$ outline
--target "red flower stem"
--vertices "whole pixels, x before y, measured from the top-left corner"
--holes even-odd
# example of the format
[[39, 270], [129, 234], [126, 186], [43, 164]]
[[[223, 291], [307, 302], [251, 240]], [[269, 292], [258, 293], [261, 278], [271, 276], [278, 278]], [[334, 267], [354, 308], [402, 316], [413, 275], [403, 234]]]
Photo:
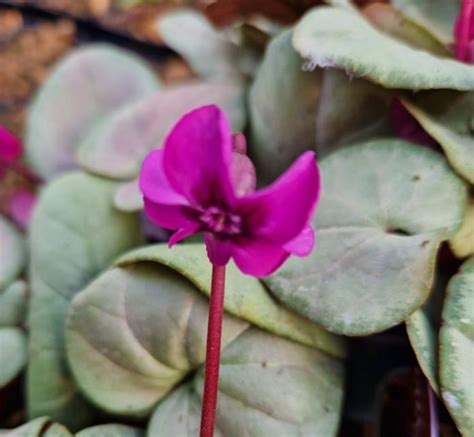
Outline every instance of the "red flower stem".
[[217, 402], [217, 397], [219, 378], [219, 372], [223, 311], [225, 280], [225, 266], [213, 266], [212, 275], [212, 280], [209, 309], [206, 358], [204, 380], [203, 398], [201, 420], [200, 437], [213, 437], [215, 419]]

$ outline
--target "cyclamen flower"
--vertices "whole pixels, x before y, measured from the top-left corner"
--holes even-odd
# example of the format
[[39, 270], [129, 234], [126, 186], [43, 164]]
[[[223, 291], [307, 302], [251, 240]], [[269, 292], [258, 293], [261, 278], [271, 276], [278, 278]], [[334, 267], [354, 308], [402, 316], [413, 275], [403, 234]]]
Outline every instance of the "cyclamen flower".
[[463, 0], [460, 12], [454, 28], [454, 33], [456, 41], [455, 46], [455, 54], [457, 59], [469, 63], [474, 64], [474, 0]]
[[250, 160], [245, 155], [245, 139], [240, 133], [236, 138], [236, 154], [232, 150], [233, 137], [229, 123], [223, 111], [213, 105], [199, 108], [182, 117], [169, 134], [162, 149], [152, 151], [144, 160], [140, 176], [140, 188], [144, 197], [145, 211], [152, 221], [165, 228], [177, 230], [168, 241], [170, 247], [182, 239], [203, 231], [209, 258], [214, 266], [225, 265], [232, 257], [242, 272], [259, 277], [271, 274], [291, 255], [305, 256], [310, 253], [314, 244], [314, 233], [309, 223], [319, 197], [320, 185], [319, 173], [313, 152], [309, 151], [302, 154], [284, 174], [268, 187], [256, 191]]
[[2, 126], [0, 124], [0, 177], [3, 177], [5, 173], [7, 167], [18, 160], [22, 153], [22, 145], [19, 139]]
[[29, 185], [39, 183], [39, 178], [20, 162], [20, 158], [23, 152], [23, 146], [20, 140], [0, 124], [0, 180], [8, 177], [7, 171], [18, 176], [14, 181], [6, 184], [0, 192], [0, 210], [16, 223], [20, 228], [25, 229], [28, 227], [37, 199], [36, 195], [31, 189]]

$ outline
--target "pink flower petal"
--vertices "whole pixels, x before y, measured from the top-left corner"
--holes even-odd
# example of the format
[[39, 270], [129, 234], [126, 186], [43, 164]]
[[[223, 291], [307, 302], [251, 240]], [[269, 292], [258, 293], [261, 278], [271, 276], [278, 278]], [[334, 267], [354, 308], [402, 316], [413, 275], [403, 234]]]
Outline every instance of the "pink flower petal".
[[235, 153], [239, 153], [243, 155], [246, 155], [247, 151], [247, 142], [244, 134], [237, 132], [232, 135], [232, 151]]
[[315, 159], [314, 152], [308, 151], [301, 155], [292, 166], [269, 187], [238, 199], [238, 210], [242, 215], [246, 228], [246, 235], [249, 237], [262, 239], [277, 243], [284, 244], [296, 237], [304, 228], [308, 224], [319, 197], [320, 183], [319, 171]]
[[204, 237], [206, 245], [207, 254], [209, 259], [213, 265], [220, 266], [227, 264], [231, 256], [232, 252], [232, 245], [229, 239], [223, 239], [216, 235], [211, 233], [205, 233]]
[[37, 198], [36, 194], [24, 188], [19, 188], [10, 195], [7, 206], [7, 214], [18, 226], [24, 230], [28, 228], [32, 215], [32, 214], [37, 202]]
[[469, 64], [474, 64], [474, 40], [469, 43], [467, 50], [466, 58], [466, 62], [471, 63]]
[[458, 60], [471, 62], [469, 44], [474, 38], [474, 0], [463, 0], [459, 15], [456, 21], [454, 29], [454, 33], [456, 40], [455, 51], [455, 55]]
[[309, 255], [314, 247], [315, 237], [313, 229], [308, 224], [299, 235], [292, 240], [284, 245], [284, 249], [292, 254], [297, 256], [302, 257]]
[[189, 203], [186, 198], [174, 190], [167, 179], [163, 169], [163, 150], [159, 149], [153, 151], [148, 154], [142, 164], [139, 181], [140, 189], [144, 196], [150, 201], [155, 203], [173, 205], [188, 205]]
[[233, 242], [232, 249], [232, 256], [237, 266], [243, 273], [257, 277], [261, 277], [268, 276], [281, 266], [290, 254], [286, 250], [275, 244], [261, 240], [257, 240], [248, 238], [239, 238]]
[[9, 161], [13, 161], [17, 159], [21, 156], [22, 152], [22, 144], [19, 139], [10, 132], [7, 129], [0, 125], [0, 160]]
[[241, 133], [234, 133], [232, 136], [232, 155], [231, 178], [235, 195], [239, 197], [249, 194], [255, 191], [256, 185], [256, 170], [250, 158], [246, 155], [247, 149], [247, 144], [245, 136]]
[[232, 183], [235, 195], [240, 197], [254, 192], [256, 185], [256, 173], [254, 165], [248, 156], [243, 154], [234, 152], [233, 154], [231, 172]]
[[217, 106], [212, 105], [199, 108], [182, 117], [165, 140], [163, 165], [166, 175], [172, 187], [186, 198], [193, 204], [205, 207], [211, 205], [229, 207], [233, 202], [234, 197], [231, 182], [230, 172], [232, 161], [231, 129], [226, 116]]
[[161, 226], [168, 229], [172, 229], [187, 228], [196, 225], [198, 222], [196, 218], [196, 214], [194, 209], [188, 206], [178, 205], [170, 205], [154, 203], [145, 197], [144, 200], [144, 208], [145, 212], [152, 221]]
[[168, 247], [172, 248], [171, 247], [180, 241], [200, 231], [200, 227], [197, 223], [195, 225], [180, 229], [171, 236], [168, 242]]

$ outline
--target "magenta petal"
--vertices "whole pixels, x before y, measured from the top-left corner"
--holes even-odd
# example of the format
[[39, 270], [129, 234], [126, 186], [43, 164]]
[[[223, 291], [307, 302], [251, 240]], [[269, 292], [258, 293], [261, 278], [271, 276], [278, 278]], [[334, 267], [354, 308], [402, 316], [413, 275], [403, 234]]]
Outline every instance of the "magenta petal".
[[315, 237], [313, 229], [308, 224], [299, 235], [292, 240], [284, 245], [284, 249], [294, 255], [302, 257], [309, 255], [314, 247]]
[[233, 152], [233, 156], [231, 172], [232, 183], [235, 195], [240, 197], [254, 192], [256, 187], [256, 171], [252, 162], [248, 156], [237, 152]]
[[246, 155], [247, 151], [247, 143], [245, 135], [243, 133], [237, 132], [232, 135], [232, 151], [235, 153], [239, 153], [245, 155]]
[[194, 226], [198, 223], [196, 218], [194, 209], [188, 206], [178, 205], [170, 205], [160, 204], [152, 202], [145, 197], [144, 200], [144, 208], [145, 212], [152, 221], [161, 226], [168, 229], [173, 229], [186, 228]]
[[456, 47], [455, 54], [457, 59], [470, 62], [469, 44], [474, 37], [474, 0], [463, 0], [459, 15], [456, 21], [454, 29], [454, 33], [456, 40]]
[[281, 247], [275, 244], [261, 240], [257, 240], [244, 238], [240, 238], [234, 241], [232, 249], [232, 255], [235, 262], [238, 267], [243, 273], [257, 277], [261, 277], [268, 276], [281, 266], [283, 262], [287, 259], [290, 254]]
[[180, 229], [171, 236], [168, 242], [168, 247], [172, 248], [171, 247], [180, 241], [200, 231], [200, 226], [197, 224], [193, 225], [195, 226], [190, 226], [186, 228], [182, 228]]
[[240, 197], [254, 192], [256, 187], [256, 170], [250, 158], [246, 155], [247, 145], [245, 136], [241, 133], [234, 133], [232, 137], [232, 155], [231, 178], [234, 192], [236, 196]]
[[154, 150], [148, 154], [142, 164], [139, 181], [140, 189], [144, 196], [150, 201], [155, 203], [173, 205], [187, 205], [189, 203], [185, 197], [175, 191], [171, 186], [163, 170], [163, 150]]
[[248, 236], [284, 244], [296, 237], [304, 228], [308, 224], [319, 197], [320, 183], [319, 171], [315, 159], [314, 152], [309, 151], [302, 154], [292, 166], [269, 187], [238, 199], [238, 208], [246, 225]]
[[231, 242], [227, 239], [221, 238], [214, 234], [210, 233], [205, 233], [204, 238], [205, 240], [208, 257], [211, 263], [216, 266], [222, 266], [227, 264], [231, 256], [232, 252], [232, 246]]
[[467, 50], [466, 58], [466, 62], [470, 64], [474, 64], [474, 40], [469, 43]]
[[8, 201], [7, 210], [8, 215], [21, 229], [25, 230], [28, 228], [32, 215], [32, 214], [37, 202], [37, 197], [35, 193], [23, 188], [20, 188], [13, 193], [12, 193]]
[[199, 108], [182, 117], [165, 140], [163, 165], [167, 177], [172, 187], [194, 204], [205, 206], [213, 205], [228, 206], [232, 204], [234, 195], [232, 189], [230, 172], [232, 161], [232, 135], [229, 123], [224, 113], [217, 106], [212, 105]]
[[11, 161], [15, 160], [19, 158], [22, 152], [22, 144], [19, 139], [10, 132], [7, 129], [0, 125], [0, 159], [7, 161]]

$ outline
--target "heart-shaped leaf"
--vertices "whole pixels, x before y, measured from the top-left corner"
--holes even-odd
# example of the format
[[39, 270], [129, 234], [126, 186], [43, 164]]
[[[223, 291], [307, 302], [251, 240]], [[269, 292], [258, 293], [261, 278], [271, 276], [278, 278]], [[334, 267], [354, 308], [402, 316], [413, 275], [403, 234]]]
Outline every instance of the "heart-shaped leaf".
[[453, 252], [458, 258], [462, 258], [467, 257], [474, 254], [474, 201], [470, 200], [467, 206], [463, 222], [461, 227], [455, 235], [451, 238], [450, 242], [450, 246]]
[[180, 54], [191, 66], [196, 73], [205, 78], [222, 80], [226, 81], [231, 77], [240, 77], [239, 64], [243, 57], [242, 49], [231, 41], [224, 33], [216, 30], [203, 14], [191, 9], [181, 9], [166, 14], [159, 18], [157, 25], [159, 34], [167, 45]]
[[[430, 135], [439, 142], [453, 168], [462, 176], [474, 185], [474, 92], [468, 93], [458, 93], [451, 91], [435, 91], [437, 92], [421, 93], [411, 100], [404, 100], [404, 105]], [[474, 78], [474, 67], [472, 74]]]
[[226, 111], [232, 123], [233, 131], [240, 131], [244, 129], [245, 125], [244, 88], [241, 82], [229, 80], [225, 83], [195, 82], [173, 88], [160, 90], [150, 96], [111, 114], [85, 137], [78, 152], [78, 158], [81, 165], [89, 171], [108, 177], [123, 179], [129, 179], [135, 177], [138, 173], [143, 159], [148, 151], [154, 148], [161, 147], [167, 134], [182, 115], [200, 106], [211, 104], [216, 104]]
[[117, 185], [113, 182], [76, 172], [62, 176], [47, 186], [42, 194], [33, 218], [30, 237], [31, 255], [31, 284], [32, 294], [29, 320], [30, 332], [30, 361], [28, 371], [28, 407], [30, 416], [48, 415], [73, 429], [77, 429], [87, 422], [88, 410], [80, 397], [67, 369], [64, 352], [64, 332], [65, 314], [70, 301], [76, 292], [80, 291], [95, 275], [106, 267], [117, 255], [140, 242], [139, 222], [137, 216], [119, 212], [112, 206], [112, 197]]
[[428, 52], [421, 51], [393, 38], [372, 26], [362, 15], [348, 8], [334, 7], [320, 7], [313, 9], [304, 16], [294, 28], [293, 45], [303, 58], [308, 60], [307, 68], [313, 69], [317, 67], [335, 67], [341, 69], [356, 77], [362, 77], [387, 88], [424, 89], [441, 89], [474, 90], [474, 67], [450, 59], [440, 58]]
[[[344, 340], [327, 332], [316, 325], [288, 310], [277, 302], [257, 279], [242, 274], [232, 262], [227, 266], [226, 279], [226, 291], [224, 305], [226, 312], [249, 322], [261, 328], [303, 344], [320, 349], [331, 355], [338, 357], [345, 357], [345, 344]], [[203, 244], [190, 244], [174, 246], [171, 250], [164, 244], [158, 244], [131, 251], [118, 260], [118, 265], [124, 266], [135, 263], [153, 261], [172, 269], [184, 276], [196, 286], [199, 290], [209, 297], [212, 272]]]
[[291, 259], [275, 274], [264, 280], [271, 290], [292, 309], [334, 332], [349, 335], [363, 335], [383, 330], [402, 322], [424, 302], [429, 293], [433, 277], [434, 262], [439, 244], [454, 233], [461, 224], [466, 201], [466, 185], [451, 170], [441, 155], [430, 150], [396, 140], [377, 140], [338, 151], [321, 161], [322, 195], [313, 223], [317, 237], [316, 247], [308, 258]]
[[30, 108], [27, 121], [25, 145], [26, 158], [31, 166], [38, 174], [47, 179], [58, 173], [76, 167], [75, 152], [89, 130], [109, 114], [123, 106], [131, 103], [155, 91], [159, 86], [154, 74], [141, 60], [131, 53], [106, 45], [94, 45], [76, 50], [62, 61], [55, 69], [41, 88]]
[[406, 15], [433, 34], [442, 42], [447, 45], [453, 42], [453, 29], [456, 18], [460, 10], [462, 0], [415, 0], [392, 0], [392, 4]]
[[445, 303], [442, 314], [443, 324], [440, 331], [440, 377], [442, 397], [456, 424], [463, 436], [472, 436], [474, 428], [474, 393], [472, 389], [472, 372], [474, 365], [474, 321], [473, 317], [474, 299], [474, 256], [463, 264], [459, 273], [453, 277], [449, 284]]
[[[318, 351], [270, 334], [254, 327], [247, 330], [222, 350], [215, 436], [219, 437], [224, 436], [258, 435], [290, 436], [294, 435], [309, 436], [335, 436], [339, 419], [342, 397], [342, 370], [341, 362]], [[158, 405], [149, 423], [148, 435], [191, 437], [198, 434], [202, 387], [202, 371], [200, 371], [192, 382], [180, 387], [174, 391]]]
[[23, 238], [19, 232], [8, 220], [1, 216], [0, 217], [0, 290], [1, 290], [10, 284], [17, 277], [24, 267], [26, 260], [26, 256]]
[[[204, 361], [208, 311], [207, 301], [188, 280], [169, 269], [157, 264], [144, 263], [126, 268], [117, 268], [105, 272], [74, 299], [70, 309], [66, 336], [68, 356], [71, 368], [83, 392], [96, 404], [106, 411], [118, 414], [136, 416], [146, 416], [157, 402], [164, 396], [193, 369], [201, 365]], [[226, 344], [246, 329], [247, 323], [227, 316], [224, 322], [222, 345]]]
[[251, 153], [254, 158], [261, 177], [267, 180], [273, 179], [286, 169], [301, 152], [316, 147], [318, 152], [326, 153], [339, 145], [352, 141], [366, 139], [373, 135], [388, 132], [387, 115], [390, 96], [386, 91], [370, 83], [360, 79], [350, 80], [343, 72], [331, 69], [318, 69], [313, 72], [305, 71], [303, 67], [304, 61], [293, 48], [291, 44], [292, 31], [286, 31], [271, 41], [250, 90], [249, 99], [250, 134]]

